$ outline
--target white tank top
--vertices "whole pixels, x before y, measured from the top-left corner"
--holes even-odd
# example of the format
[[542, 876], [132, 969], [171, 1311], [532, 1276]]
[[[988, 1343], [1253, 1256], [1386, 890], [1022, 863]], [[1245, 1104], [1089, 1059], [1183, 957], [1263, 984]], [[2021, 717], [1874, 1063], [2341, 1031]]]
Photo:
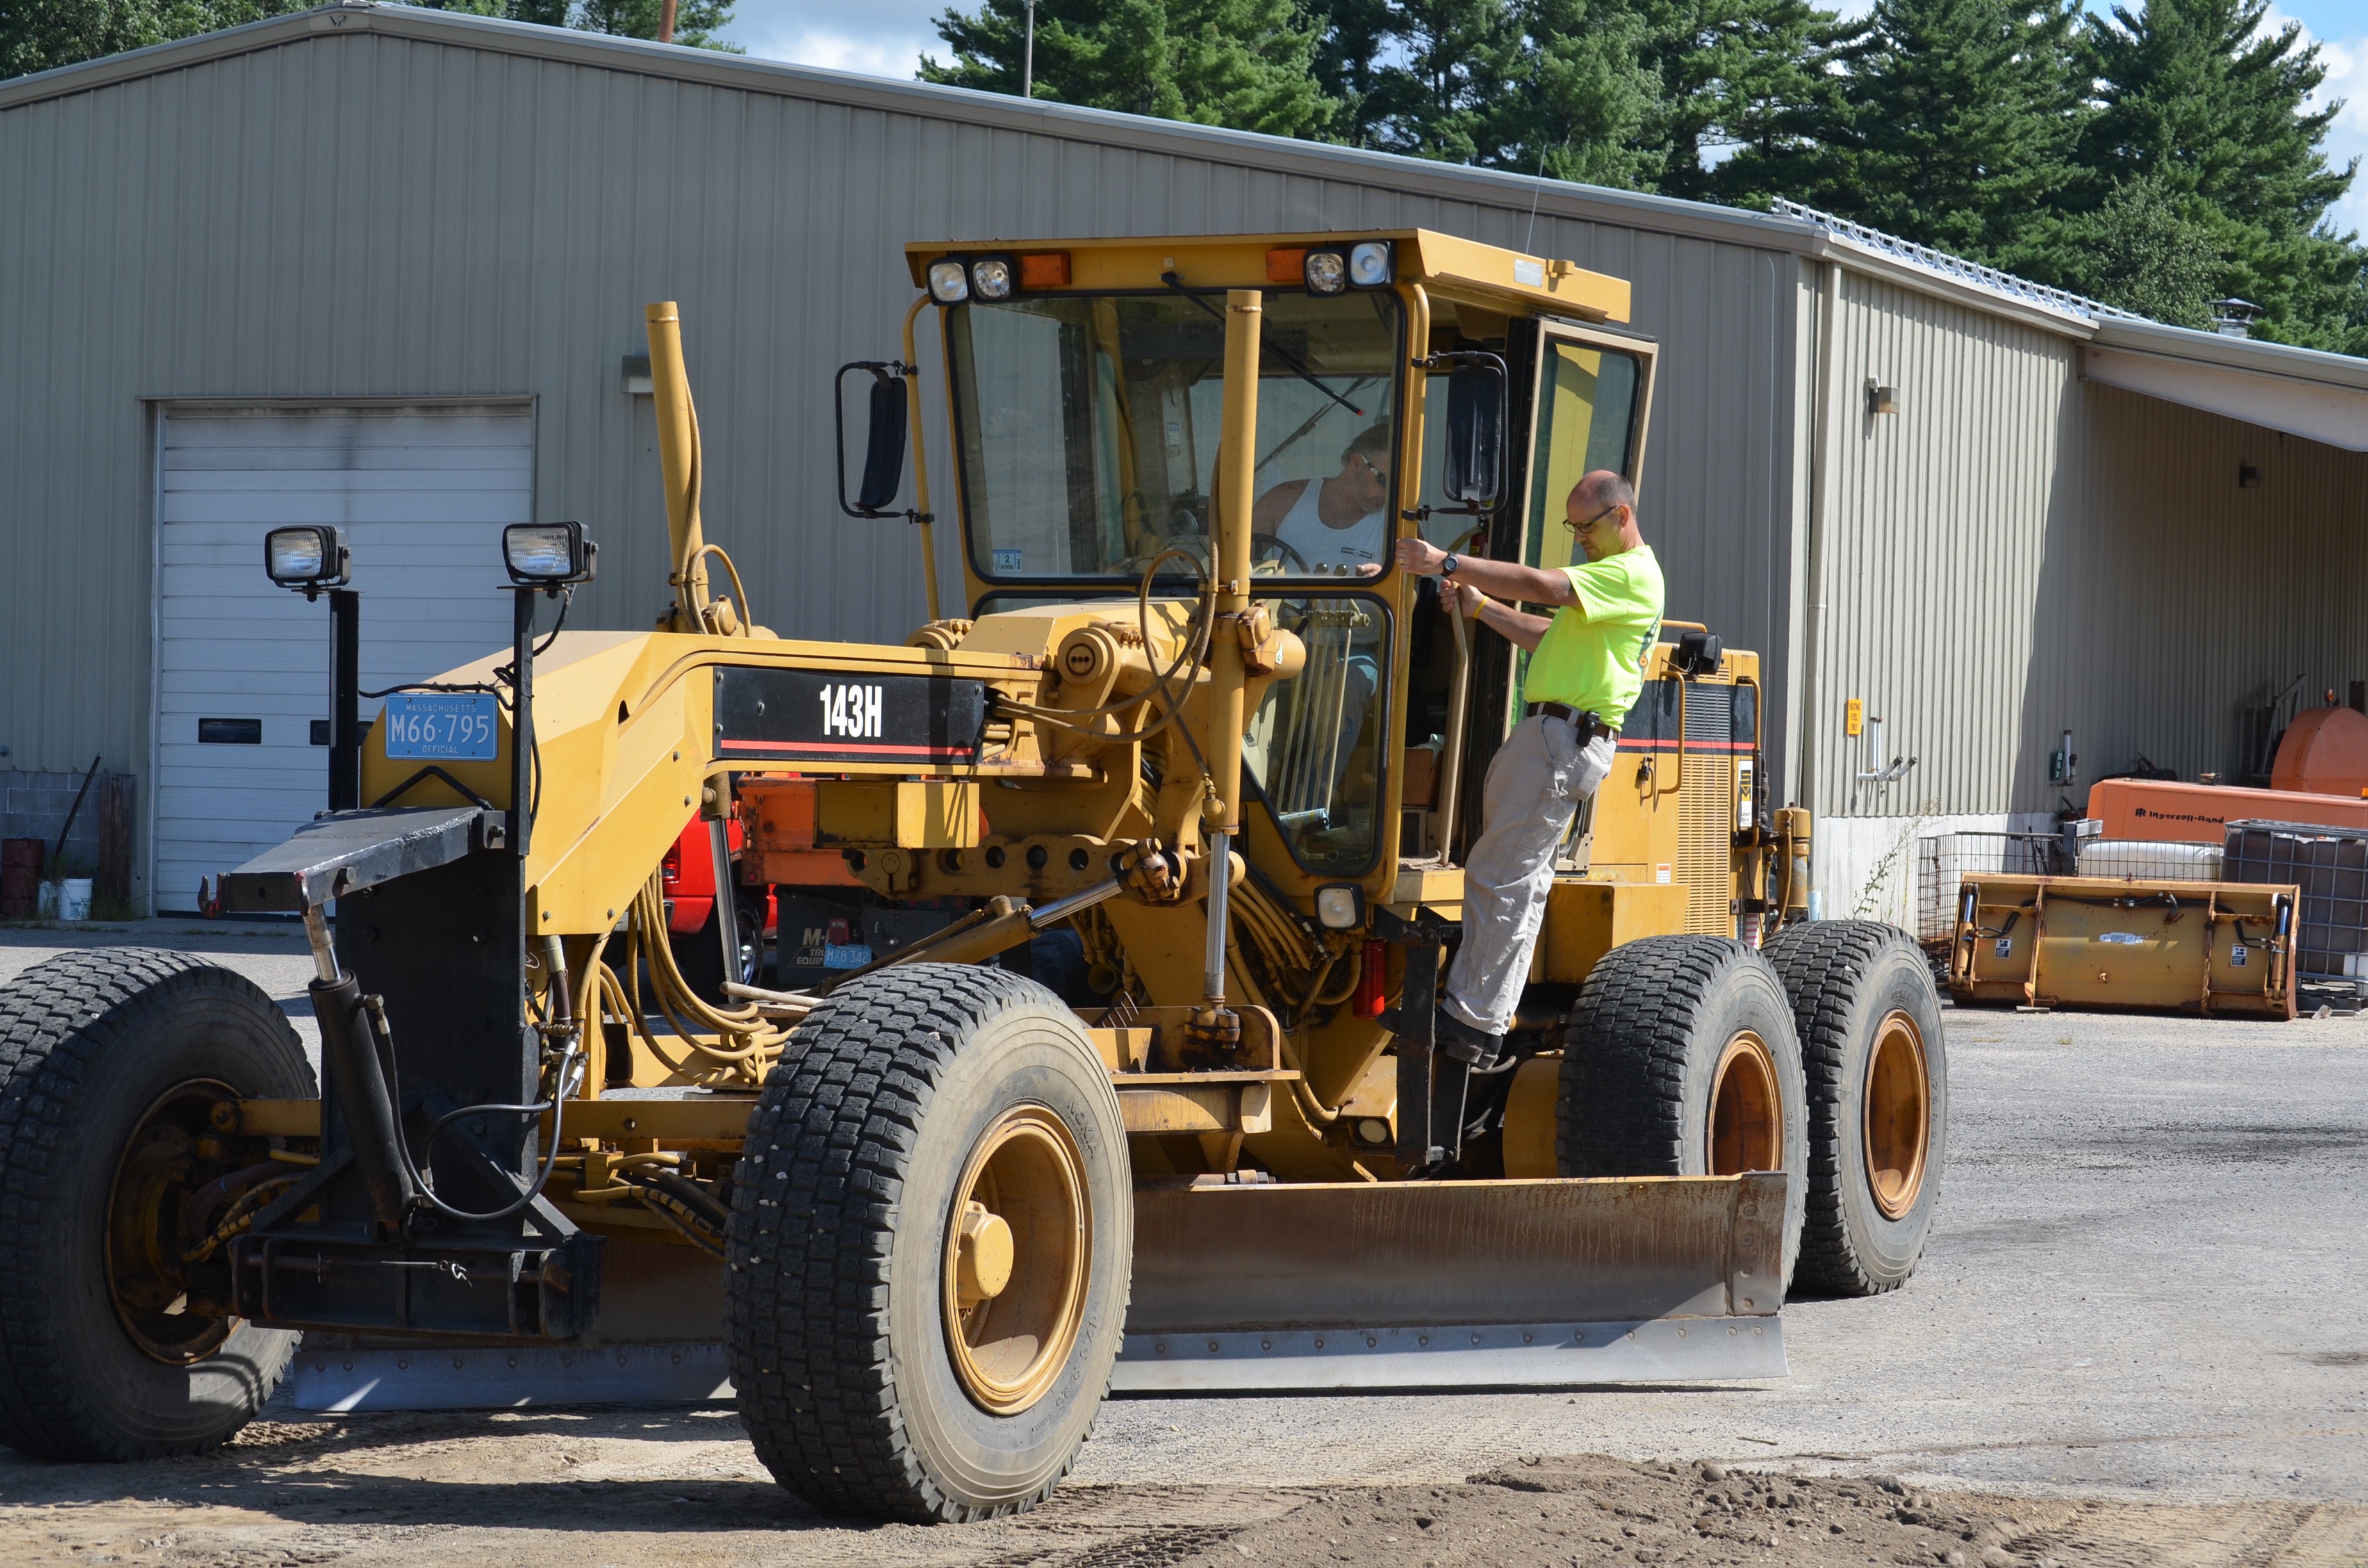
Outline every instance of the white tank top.
[[[1336, 574], [1344, 566], [1380, 562], [1384, 534], [1382, 513], [1376, 509], [1348, 528], [1333, 528], [1324, 522], [1318, 511], [1322, 480], [1307, 480], [1293, 505], [1272, 530], [1275, 537], [1294, 551], [1309, 574]], [[1297, 574], [1302, 568], [1287, 555], [1282, 562], [1285, 572]]]

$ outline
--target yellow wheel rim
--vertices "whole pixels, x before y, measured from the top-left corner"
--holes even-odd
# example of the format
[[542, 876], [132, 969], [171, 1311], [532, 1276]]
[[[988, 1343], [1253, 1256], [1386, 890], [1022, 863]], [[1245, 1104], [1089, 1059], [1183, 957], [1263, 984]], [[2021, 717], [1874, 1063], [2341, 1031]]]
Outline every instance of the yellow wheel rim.
[[1928, 1159], [1931, 1108], [1927, 1054], [1918, 1027], [1905, 1012], [1894, 1010], [1880, 1022], [1870, 1056], [1864, 1097], [1864, 1144], [1870, 1187], [1875, 1205], [1888, 1219], [1898, 1220], [1909, 1212], [1917, 1201]]
[[995, 1415], [1018, 1415], [1042, 1398], [1064, 1368], [1080, 1332], [1088, 1281], [1091, 1226], [1081, 1156], [1067, 1129], [1050, 1108], [1030, 1104], [1008, 1110], [985, 1131], [970, 1156], [948, 1215], [942, 1256], [943, 1305], [951, 1361], [965, 1391], [978, 1405]]
[[209, 1113], [219, 1100], [236, 1097], [236, 1090], [213, 1081], [183, 1084], [164, 1095], [144, 1113], [119, 1157], [108, 1203], [105, 1255], [110, 1301], [121, 1327], [144, 1355], [167, 1365], [188, 1365], [209, 1356], [229, 1338], [235, 1321], [188, 1312], [179, 1232], [182, 1206], [194, 1189], [191, 1176], [199, 1142], [210, 1132]]
[[1783, 1115], [1776, 1066], [1771, 1051], [1756, 1032], [1744, 1030], [1732, 1037], [1724, 1049], [1713, 1075], [1708, 1144], [1710, 1175], [1722, 1176], [1782, 1169]]

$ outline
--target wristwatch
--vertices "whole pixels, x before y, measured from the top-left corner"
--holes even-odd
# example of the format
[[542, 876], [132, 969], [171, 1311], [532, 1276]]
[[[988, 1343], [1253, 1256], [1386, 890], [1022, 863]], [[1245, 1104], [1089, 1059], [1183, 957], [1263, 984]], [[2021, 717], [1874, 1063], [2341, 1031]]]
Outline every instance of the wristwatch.
[[1460, 562], [1459, 555], [1451, 552], [1444, 556], [1440, 568], [1441, 578], [1452, 577]]

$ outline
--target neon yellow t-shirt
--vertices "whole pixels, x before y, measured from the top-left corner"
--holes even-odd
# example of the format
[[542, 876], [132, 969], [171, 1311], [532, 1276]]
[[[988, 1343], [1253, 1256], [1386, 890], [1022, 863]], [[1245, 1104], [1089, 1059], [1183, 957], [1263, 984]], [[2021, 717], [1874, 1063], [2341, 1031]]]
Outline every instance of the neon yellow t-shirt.
[[1577, 592], [1577, 603], [1559, 608], [1529, 661], [1522, 691], [1525, 702], [1560, 702], [1583, 711], [1595, 711], [1607, 722], [1620, 725], [1642, 689], [1644, 662], [1655, 640], [1665, 604], [1663, 575], [1650, 546], [1641, 546], [1601, 560], [1562, 568]]

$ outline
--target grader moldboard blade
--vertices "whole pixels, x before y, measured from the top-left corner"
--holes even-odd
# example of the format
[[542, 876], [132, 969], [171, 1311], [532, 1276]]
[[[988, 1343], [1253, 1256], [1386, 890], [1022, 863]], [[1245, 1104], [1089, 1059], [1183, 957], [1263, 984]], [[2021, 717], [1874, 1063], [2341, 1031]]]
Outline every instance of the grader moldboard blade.
[[[1133, 1300], [1112, 1390], [1137, 1392], [1578, 1385], [1777, 1378], [1787, 1372], [1779, 1308], [1786, 1176], [1758, 1173], [1732, 1177], [1643, 1177], [1454, 1183], [1260, 1185], [1137, 1192]], [[502, 1407], [614, 1402], [707, 1402], [732, 1398], [720, 1343], [305, 1348], [296, 1361], [294, 1400], [299, 1408], [338, 1412]]]
[[1137, 1193], [1133, 1292], [1114, 1391], [1171, 1392], [1528, 1385], [1770, 1378], [1786, 1374], [1780, 1314], [1786, 1176], [1758, 1173], [1736, 1176], [1228, 1187]]

